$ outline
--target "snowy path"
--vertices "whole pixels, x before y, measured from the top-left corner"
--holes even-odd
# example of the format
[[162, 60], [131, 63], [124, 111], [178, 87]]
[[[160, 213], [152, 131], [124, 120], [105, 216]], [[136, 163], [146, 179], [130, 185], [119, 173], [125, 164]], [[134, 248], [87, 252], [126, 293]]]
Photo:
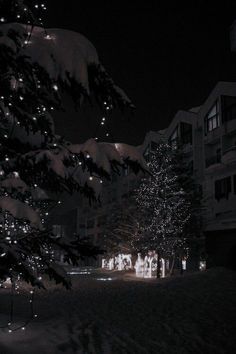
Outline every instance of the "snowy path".
[[[75, 276], [74, 289], [70, 291], [57, 288], [51, 289], [47, 292], [40, 291], [36, 299], [36, 306], [40, 317], [25, 330], [11, 334], [0, 332], [0, 354], [104, 354], [157, 354], [161, 353], [174, 354], [187, 354], [191, 353], [202, 354], [232, 354], [236, 352], [235, 336], [236, 320], [236, 273], [221, 269], [209, 271], [205, 273], [189, 275], [185, 277], [151, 282], [125, 281], [118, 279], [111, 281], [99, 281], [92, 276]], [[0, 292], [0, 318], [7, 314], [7, 306], [8, 295]], [[21, 308], [25, 302], [25, 297], [19, 294], [18, 304]], [[22, 317], [21, 311], [19, 311], [18, 316]]]

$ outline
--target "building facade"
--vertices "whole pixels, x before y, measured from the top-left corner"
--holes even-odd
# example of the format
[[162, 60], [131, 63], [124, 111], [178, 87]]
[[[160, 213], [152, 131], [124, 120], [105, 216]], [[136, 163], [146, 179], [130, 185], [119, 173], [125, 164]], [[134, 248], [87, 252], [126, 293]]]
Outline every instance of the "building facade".
[[[209, 265], [227, 265], [235, 268], [236, 250], [236, 82], [219, 82], [201, 106], [186, 110], [181, 110], [177, 112], [169, 126], [164, 131], [150, 132], [146, 134], [143, 144], [137, 148], [148, 162], [150, 154], [160, 141], [167, 141], [175, 148], [180, 141], [184, 150], [185, 162], [190, 166], [194, 180], [202, 189], [204, 209], [204, 232], [206, 241], [207, 261]], [[101, 204], [91, 206], [86, 198], [79, 196], [74, 196], [74, 203], [69, 202], [73, 219], [74, 230], [81, 238], [88, 237], [97, 245], [102, 238], [107, 216], [113, 207], [122, 204], [122, 200], [127, 197], [132, 190], [138, 186], [143, 176], [142, 172], [137, 175], [127, 169], [120, 169], [120, 175], [113, 173], [111, 182], [105, 182], [101, 197]], [[70, 224], [70, 233], [72, 233]]]

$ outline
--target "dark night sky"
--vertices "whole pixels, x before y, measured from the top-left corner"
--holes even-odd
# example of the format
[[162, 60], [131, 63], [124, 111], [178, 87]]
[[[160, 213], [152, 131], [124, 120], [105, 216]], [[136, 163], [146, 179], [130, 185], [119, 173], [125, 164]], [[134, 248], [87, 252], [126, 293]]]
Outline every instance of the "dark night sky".
[[[157, 130], [165, 128], [172, 119], [177, 110], [190, 108], [201, 104], [205, 99], [218, 81], [236, 81], [236, 55], [230, 52], [229, 35], [229, 28], [236, 16], [236, 1], [220, 1], [218, 5], [215, 1], [150, 1], [117, 1], [109, 0], [89, 1], [49, 0], [48, 5], [48, 27], [56, 27], [65, 28], [77, 31], [85, 35], [97, 48], [101, 61], [119, 86], [123, 88], [137, 107], [134, 116], [127, 115], [124, 117], [119, 113], [114, 114], [111, 126], [115, 140], [137, 144], [141, 143], [146, 132], [150, 130]], [[100, 116], [96, 110], [87, 112], [84, 107], [77, 113], [71, 108], [66, 114], [57, 114], [57, 125], [60, 133], [65, 135], [73, 141], [81, 142], [93, 135], [94, 121]]]

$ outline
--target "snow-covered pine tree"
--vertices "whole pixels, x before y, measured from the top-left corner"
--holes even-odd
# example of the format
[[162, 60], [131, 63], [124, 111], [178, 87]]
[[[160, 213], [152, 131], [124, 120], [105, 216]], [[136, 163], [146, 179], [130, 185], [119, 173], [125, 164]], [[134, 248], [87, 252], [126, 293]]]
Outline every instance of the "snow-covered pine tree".
[[0, 279], [20, 277], [34, 285], [43, 286], [40, 273], [46, 273], [55, 280], [68, 286], [69, 282], [50, 256], [50, 249], [56, 245], [64, 250], [66, 260], [75, 264], [80, 256], [95, 255], [98, 250], [76, 239], [70, 242], [66, 240], [58, 240], [45, 228], [45, 207], [49, 202], [47, 193], [54, 193], [79, 191], [85, 194], [91, 199], [97, 199], [104, 178], [110, 178], [111, 169], [119, 165], [129, 164], [136, 169], [144, 166], [142, 159], [132, 154], [132, 149], [124, 144], [97, 143], [93, 138], [82, 144], [71, 144], [55, 134], [53, 120], [53, 110], [62, 108], [61, 92], [68, 92], [78, 105], [84, 100], [94, 98], [102, 110], [110, 110], [116, 106], [123, 108], [132, 107], [130, 100], [121, 89], [117, 87], [99, 61], [97, 53], [92, 44], [80, 34], [65, 30], [44, 28], [42, 16], [46, 8], [45, 4], [34, 1], [22, 0], [0, 0], [0, 176], [0, 206], [1, 214], [0, 255]]
[[146, 222], [142, 227], [142, 233], [137, 243], [136, 248], [156, 251], [160, 259], [162, 257], [171, 260], [173, 265], [177, 254], [183, 252], [186, 246], [184, 230], [190, 218], [190, 204], [188, 200], [187, 195], [180, 183], [176, 170], [176, 163], [175, 154], [171, 147], [166, 143], [162, 141], [157, 147], [156, 151], [152, 153], [149, 165], [151, 176], [146, 176], [137, 191], [137, 202], [145, 217]]

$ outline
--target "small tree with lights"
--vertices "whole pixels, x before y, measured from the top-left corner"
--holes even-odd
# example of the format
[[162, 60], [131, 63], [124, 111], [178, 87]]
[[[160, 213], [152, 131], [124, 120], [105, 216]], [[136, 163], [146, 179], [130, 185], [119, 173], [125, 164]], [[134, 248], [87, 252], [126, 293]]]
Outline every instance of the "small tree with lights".
[[104, 233], [102, 241], [102, 247], [106, 252], [107, 256], [112, 256], [116, 255], [120, 253], [134, 253], [136, 240], [140, 239], [141, 228], [143, 215], [139, 209], [137, 208], [137, 204], [134, 197], [134, 193], [130, 193], [126, 198], [122, 198], [122, 201], [114, 203], [107, 214], [106, 223], [104, 227]]

